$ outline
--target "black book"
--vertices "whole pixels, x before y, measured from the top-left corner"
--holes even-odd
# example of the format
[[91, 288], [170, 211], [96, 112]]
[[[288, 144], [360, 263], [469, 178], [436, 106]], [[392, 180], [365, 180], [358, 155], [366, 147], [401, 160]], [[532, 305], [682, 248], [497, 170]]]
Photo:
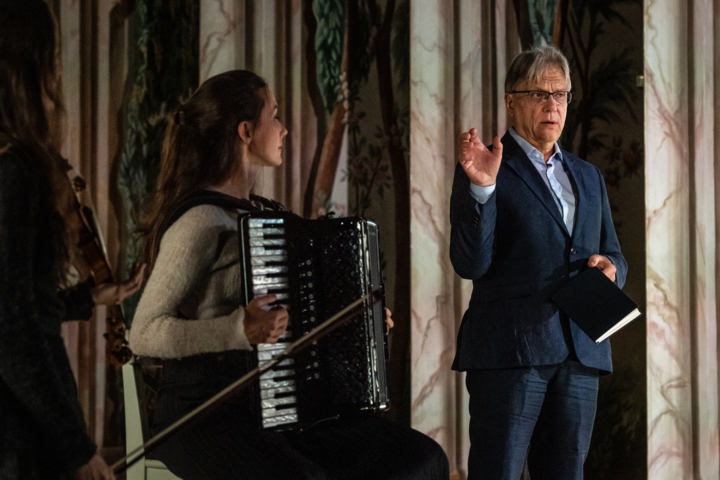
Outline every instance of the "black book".
[[600, 269], [592, 267], [586, 270], [572, 279], [571, 281], [552, 296], [552, 300], [592, 339], [598, 344], [619, 330], [641, 314], [636, 304], [613, 282], [600, 270]]

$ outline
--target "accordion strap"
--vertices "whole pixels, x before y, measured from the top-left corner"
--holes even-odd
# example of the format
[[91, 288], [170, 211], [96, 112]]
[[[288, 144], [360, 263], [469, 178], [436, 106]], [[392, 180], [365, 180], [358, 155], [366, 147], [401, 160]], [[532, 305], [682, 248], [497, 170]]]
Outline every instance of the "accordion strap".
[[[249, 212], [263, 210], [262, 204], [258, 204], [256, 200], [251, 201], [246, 199], [242, 199], [219, 192], [207, 190], [201, 190], [192, 193], [178, 203], [168, 216], [165, 217], [161, 231], [163, 234], [185, 213], [192, 208], [201, 205], [212, 205], [228, 209], [241, 209]], [[273, 201], [262, 198], [264, 201], [271, 202]]]

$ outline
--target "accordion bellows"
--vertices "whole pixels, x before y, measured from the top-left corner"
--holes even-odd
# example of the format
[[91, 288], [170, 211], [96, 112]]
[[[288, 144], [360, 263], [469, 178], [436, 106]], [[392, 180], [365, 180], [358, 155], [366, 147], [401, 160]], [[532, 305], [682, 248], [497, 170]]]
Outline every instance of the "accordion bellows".
[[[290, 319], [288, 329], [276, 344], [261, 344], [257, 346], [257, 360], [260, 367], [285, 352], [291, 343], [354, 301], [372, 291], [382, 287], [379, 250], [378, 227], [374, 222], [359, 218], [305, 220], [291, 213], [260, 211], [239, 216], [239, 236], [243, 278], [243, 297], [246, 304], [256, 296], [274, 293], [278, 295], [278, 303], [287, 307]], [[369, 301], [364, 313], [320, 340], [293, 359], [286, 360], [261, 376], [257, 390], [259, 422], [262, 429], [298, 429], [338, 415], [362, 411], [380, 411], [389, 408], [386, 374], [386, 343], [384, 319], [384, 300]]]

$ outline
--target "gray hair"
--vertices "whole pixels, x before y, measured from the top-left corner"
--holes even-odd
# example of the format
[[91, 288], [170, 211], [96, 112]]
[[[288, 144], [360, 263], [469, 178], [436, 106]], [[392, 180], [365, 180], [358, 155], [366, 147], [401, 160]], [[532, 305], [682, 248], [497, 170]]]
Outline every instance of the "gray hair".
[[553, 68], [558, 68], [564, 73], [569, 90], [571, 88], [570, 69], [567, 59], [560, 50], [552, 46], [538, 46], [522, 52], [516, 56], [509, 68], [504, 85], [505, 93], [509, 93], [515, 90], [523, 82], [527, 80], [538, 82], [544, 73]]

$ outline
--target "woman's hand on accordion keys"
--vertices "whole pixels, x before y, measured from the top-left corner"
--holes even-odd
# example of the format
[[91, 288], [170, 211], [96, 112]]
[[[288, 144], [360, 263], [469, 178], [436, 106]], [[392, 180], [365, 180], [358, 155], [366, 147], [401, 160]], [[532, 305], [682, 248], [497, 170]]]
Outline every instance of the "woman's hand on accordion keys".
[[284, 333], [288, 324], [288, 312], [283, 306], [271, 306], [270, 304], [276, 301], [276, 294], [272, 294], [255, 298], [245, 307], [244, 330], [246, 336], [251, 344], [266, 343], [276, 343], [280, 335]]

